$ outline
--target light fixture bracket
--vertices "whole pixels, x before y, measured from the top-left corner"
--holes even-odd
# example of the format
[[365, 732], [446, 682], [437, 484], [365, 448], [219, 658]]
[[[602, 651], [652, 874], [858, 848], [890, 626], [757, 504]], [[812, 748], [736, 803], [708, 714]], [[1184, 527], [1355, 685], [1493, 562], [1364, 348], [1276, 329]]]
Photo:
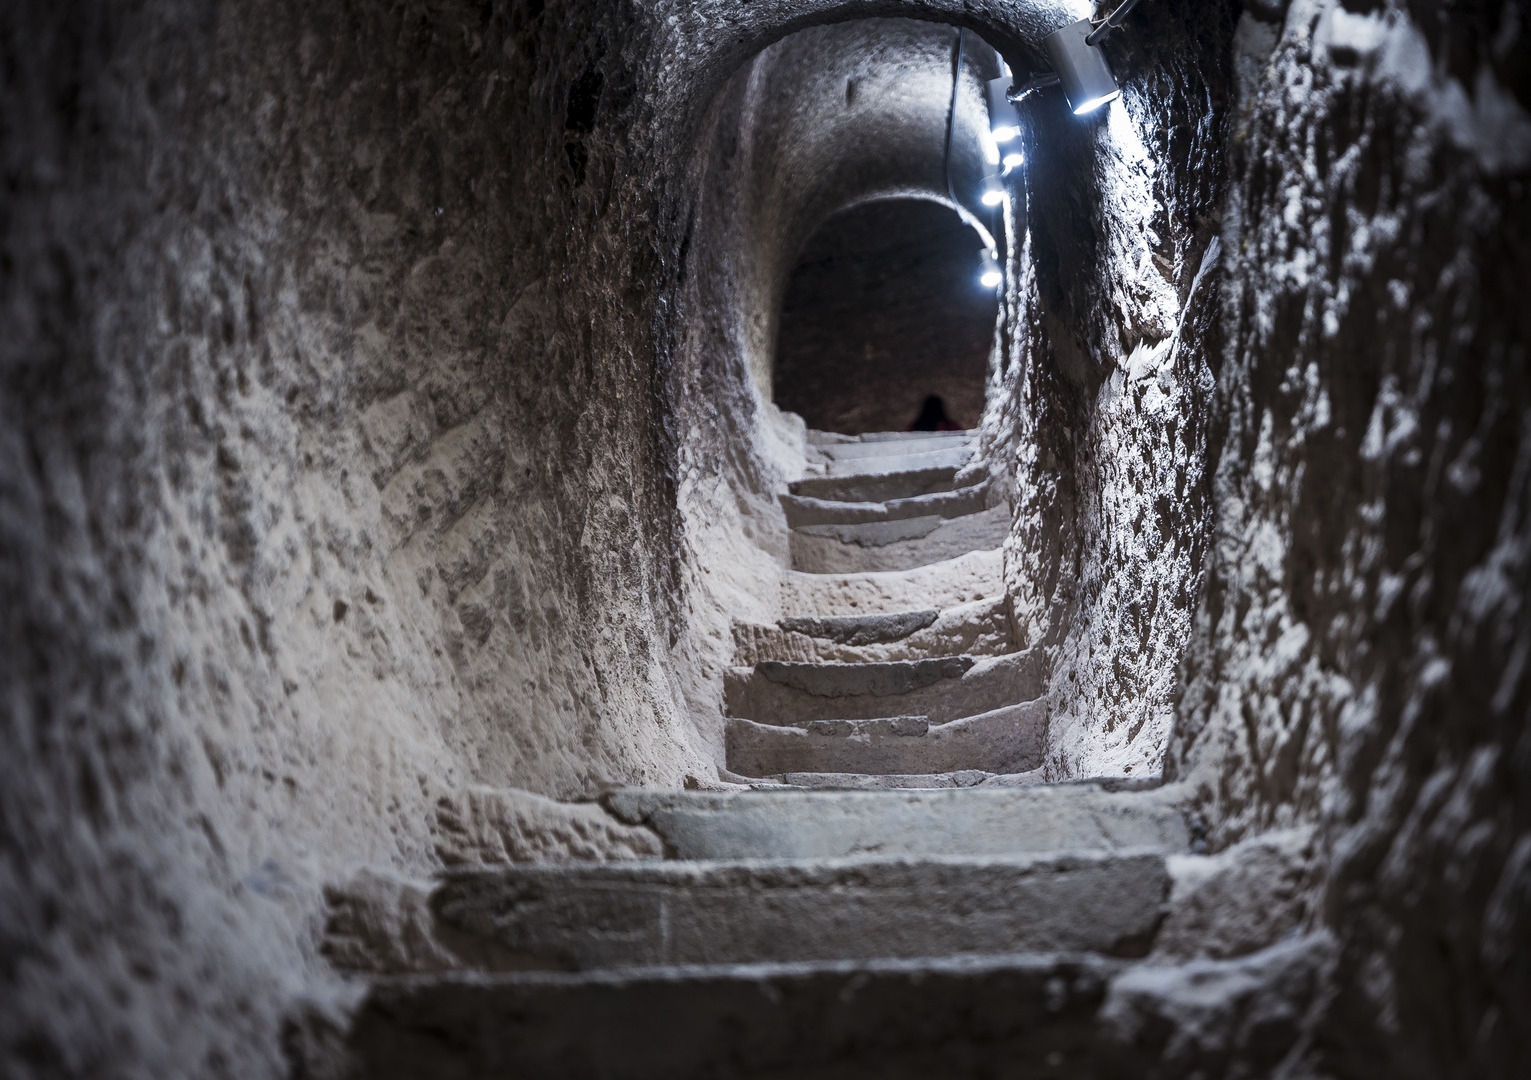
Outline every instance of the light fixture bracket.
[[1077, 115], [1088, 113], [1119, 96], [1120, 90], [1101, 50], [1088, 42], [1095, 29], [1089, 19], [1083, 19], [1059, 29], [1044, 39], [1044, 46], [1052, 62], [1071, 109]]

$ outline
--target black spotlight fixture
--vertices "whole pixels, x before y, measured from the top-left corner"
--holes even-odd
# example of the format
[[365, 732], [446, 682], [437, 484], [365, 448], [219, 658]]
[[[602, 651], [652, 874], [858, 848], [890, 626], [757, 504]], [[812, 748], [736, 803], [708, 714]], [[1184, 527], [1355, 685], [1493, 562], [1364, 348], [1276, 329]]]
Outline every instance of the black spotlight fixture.
[[1077, 116], [1091, 113], [1120, 95], [1120, 89], [1098, 45], [1126, 18], [1138, 0], [1124, 0], [1113, 13], [1098, 25], [1086, 19], [1064, 26], [1044, 39], [1043, 44], [1054, 67], [1054, 72], [1035, 77], [1017, 91], [1017, 98], [1045, 86], [1060, 84], [1071, 109]]

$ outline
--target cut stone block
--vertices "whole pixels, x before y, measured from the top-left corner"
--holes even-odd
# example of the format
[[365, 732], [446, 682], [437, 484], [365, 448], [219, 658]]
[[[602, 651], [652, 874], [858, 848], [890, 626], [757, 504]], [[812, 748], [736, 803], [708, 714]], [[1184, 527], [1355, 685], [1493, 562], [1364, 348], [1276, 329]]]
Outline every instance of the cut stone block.
[[884, 615], [783, 618], [779, 626], [734, 624], [735, 666], [751, 666], [765, 660], [862, 663], [960, 655], [989, 656], [1015, 651], [1004, 597], [995, 597], [936, 612], [912, 612]]
[[787, 617], [780, 622], [782, 630], [851, 646], [888, 643], [902, 639], [935, 623], [941, 613], [930, 608], [924, 611], [857, 616], [801, 617]]
[[789, 492], [793, 495], [818, 499], [858, 503], [898, 500], [936, 492], [950, 491], [957, 487], [955, 480], [960, 464], [931, 465], [922, 468], [875, 475], [833, 475], [808, 477], [789, 484]]
[[868, 523], [933, 516], [943, 518], [954, 518], [981, 512], [988, 508], [988, 486], [983, 483], [951, 490], [908, 498], [874, 502], [845, 502], [783, 494], [779, 498], [790, 527]]
[[915, 442], [932, 439], [950, 439], [956, 441], [972, 441], [979, 433], [978, 429], [949, 432], [909, 431], [870, 432], [854, 435], [809, 429], [805, 438], [808, 444], [822, 448], [861, 443], [892, 443]]
[[1004, 594], [1002, 553], [998, 550], [971, 552], [944, 562], [905, 570], [847, 574], [823, 574], [789, 573], [782, 584], [781, 599], [784, 616], [819, 616], [901, 612], [931, 608], [944, 609]]
[[[831, 727], [856, 721], [836, 720], [796, 727], [761, 724], [733, 718], [725, 723], [727, 769], [743, 776], [767, 777], [796, 772], [838, 772], [884, 774], [980, 770], [991, 773], [1019, 773], [1039, 766], [1045, 747], [1047, 712], [1044, 702], [1028, 702], [932, 726], [922, 733], [895, 733], [891, 727], [845, 733], [817, 730], [822, 724]], [[859, 721], [873, 726], [879, 721]]]
[[[1177, 794], [1164, 791], [1114, 792], [1094, 784], [1079, 783], [1007, 789], [954, 786], [940, 791], [835, 791], [787, 790], [719, 793], [621, 790], [604, 794], [601, 804], [624, 824], [650, 828], [674, 857], [685, 859], [722, 858], [793, 858], [909, 854], [987, 855], [1098, 850], [1156, 850], [1168, 853], [1187, 852], [1191, 840]], [[977, 771], [969, 775], [975, 785], [992, 774]]]
[[959, 469], [966, 465], [973, 455], [973, 448], [967, 444], [929, 448], [924, 443], [912, 443], [898, 446], [902, 453], [859, 456], [846, 460], [839, 459], [832, 451], [825, 451], [828, 458], [828, 476], [833, 477], [864, 477], [908, 473], [934, 469]]
[[[725, 707], [727, 715], [772, 725], [802, 725], [814, 720], [847, 719], [873, 719], [893, 715], [921, 715], [939, 724], [1036, 699], [1042, 693], [1041, 657], [1029, 651], [979, 659], [967, 657], [897, 663], [856, 665], [763, 663], [752, 669], [731, 669], [725, 677]], [[958, 661], [967, 665], [965, 672], [957, 672]], [[905, 683], [911, 687], [906, 693], [898, 690]]]
[[982, 1076], [1000, 1080], [1101, 1076], [1094, 1063], [1113, 1052], [1097, 1021], [1112, 978], [1127, 962], [1087, 956], [1024, 956], [667, 969], [587, 973], [458, 974], [381, 980], [372, 986], [348, 1033], [359, 1074], [374, 1080], [460, 1080], [513, 1076], [523, 1080], [674, 1080], [709, 1077], [769, 1077], [778, 1080], [914, 1080]]
[[942, 562], [972, 551], [999, 549], [1009, 534], [1011, 514], [1009, 506], [1001, 505], [975, 514], [954, 518], [931, 517], [861, 524], [809, 526], [792, 530], [789, 540], [793, 569], [801, 572], [831, 574], [901, 570]]
[[467, 965], [479, 970], [582, 969], [666, 965], [916, 957], [1051, 950], [1140, 956], [1150, 944], [1171, 885], [1163, 857], [1156, 853], [1100, 853], [1062, 855], [874, 857], [792, 860], [666, 861], [514, 867], [447, 873], [430, 896], [439, 941]]
[[961, 678], [976, 662], [973, 657], [957, 656], [916, 660], [857, 664], [834, 664], [763, 661], [755, 666], [755, 675], [777, 685], [820, 697], [838, 698], [865, 695], [884, 697], [906, 694], [933, 685], [942, 680]]
[[975, 442], [969, 434], [957, 432], [946, 433], [911, 432], [899, 433], [903, 438], [867, 439], [863, 437], [852, 437], [841, 440], [813, 443], [818, 453], [831, 460], [845, 461], [868, 458], [902, 455], [960, 448], [971, 449]]

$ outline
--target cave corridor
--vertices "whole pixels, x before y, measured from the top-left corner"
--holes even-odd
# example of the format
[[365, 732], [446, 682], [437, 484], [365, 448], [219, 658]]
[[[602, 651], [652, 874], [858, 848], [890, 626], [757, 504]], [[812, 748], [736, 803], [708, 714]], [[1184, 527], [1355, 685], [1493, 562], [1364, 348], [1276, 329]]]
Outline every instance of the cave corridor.
[[0, 1077], [52, 1078], [1041, 1078], [1493, 1080], [1531, 1075], [1531, 371], [1531, 85], [1525, 4], [1330, 0], [156, 0], [8, 0], [0, 26]]

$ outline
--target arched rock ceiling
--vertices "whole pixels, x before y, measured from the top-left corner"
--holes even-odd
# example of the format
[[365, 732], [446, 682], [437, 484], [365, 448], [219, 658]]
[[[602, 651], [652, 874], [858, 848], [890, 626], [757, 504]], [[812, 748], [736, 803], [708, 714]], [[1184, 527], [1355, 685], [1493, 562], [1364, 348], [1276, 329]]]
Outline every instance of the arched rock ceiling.
[[[761, 393], [769, 394], [769, 364], [782, 292], [797, 252], [817, 227], [833, 213], [865, 201], [895, 197], [929, 198], [950, 204], [949, 192], [956, 194], [960, 211], [992, 243], [998, 224], [976, 199], [986, 167], [982, 137], [988, 121], [981, 80], [998, 75], [998, 61], [991, 47], [975, 34], [966, 34], [962, 70], [953, 110], [953, 71], [958, 32], [954, 27], [908, 19], [865, 19], [808, 28], [771, 44], [737, 72], [722, 95], [725, 100], [718, 137], [729, 149], [733, 219], [744, 264], [735, 269], [749, 283], [744, 294], [751, 298], [752, 362]], [[947, 151], [948, 117], [952, 122], [950, 155]]]
[[[662, 101], [661, 115], [673, 116], [695, 111], [753, 54], [794, 32], [818, 25], [879, 17], [900, 17], [944, 23], [977, 31], [1018, 70], [1031, 70], [1041, 61], [1040, 40], [1061, 26], [1090, 14], [1095, 7], [1087, 0], [838, 0], [805, 0], [789, 3], [780, 0], [743, 4], [735, 0], [702, 0], [696, 3], [660, 3], [650, 9], [656, 24], [655, 83]], [[718, 34], [718, 26], [730, 27], [730, 33]]]

